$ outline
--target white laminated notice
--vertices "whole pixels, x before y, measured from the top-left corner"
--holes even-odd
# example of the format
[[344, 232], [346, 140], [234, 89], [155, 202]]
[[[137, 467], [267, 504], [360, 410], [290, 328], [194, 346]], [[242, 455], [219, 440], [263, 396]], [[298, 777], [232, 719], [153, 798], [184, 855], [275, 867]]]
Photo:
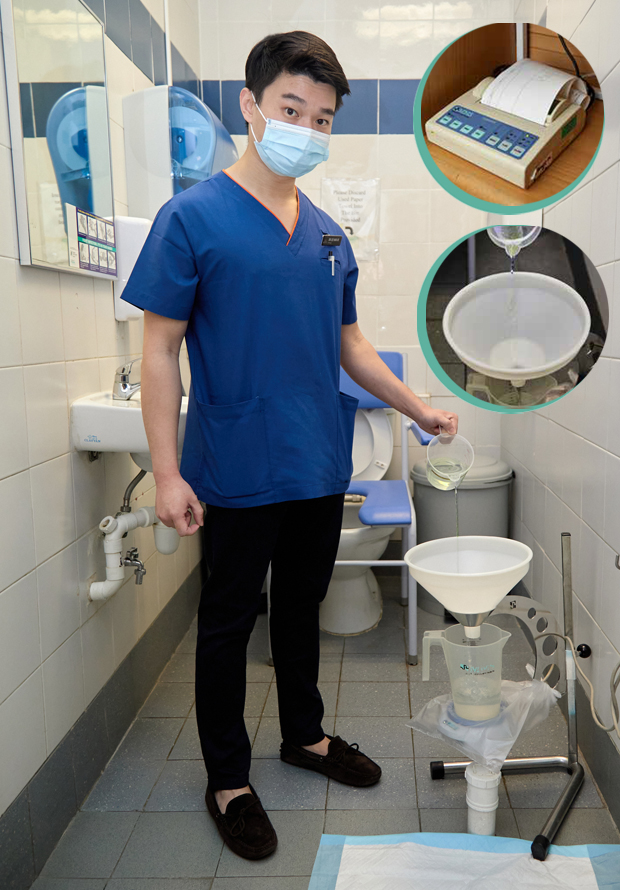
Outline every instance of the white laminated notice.
[[483, 94], [481, 104], [504, 111], [543, 125], [555, 100], [569, 98], [574, 104], [583, 105], [589, 100], [584, 82], [573, 74], [527, 59], [522, 59], [511, 66], [496, 77]]
[[357, 261], [377, 261], [379, 252], [379, 180], [331, 179], [323, 179], [321, 185], [321, 207], [340, 225], [347, 235]]

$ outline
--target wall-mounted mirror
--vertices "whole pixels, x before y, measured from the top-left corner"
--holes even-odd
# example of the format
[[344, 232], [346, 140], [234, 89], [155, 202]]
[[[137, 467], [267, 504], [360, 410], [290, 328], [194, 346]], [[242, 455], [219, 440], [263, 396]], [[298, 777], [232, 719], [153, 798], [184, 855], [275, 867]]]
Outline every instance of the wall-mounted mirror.
[[105, 80], [103, 24], [79, 0], [0, 0], [12, 146], [20, 258], [20, 263], [104, 277], [115, 277], [116, 269], [111, 162]]

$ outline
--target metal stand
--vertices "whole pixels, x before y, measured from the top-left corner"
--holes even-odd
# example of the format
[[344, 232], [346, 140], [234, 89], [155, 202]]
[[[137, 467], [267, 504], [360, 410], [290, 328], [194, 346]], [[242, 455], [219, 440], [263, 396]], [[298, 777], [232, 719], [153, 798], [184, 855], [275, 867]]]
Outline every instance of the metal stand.
[[[558, 669], [556, 682], [552, 686], [561, 685], [565, 675], [568, 710], [568, 756], [517, 758], [507, 758], [502, 768], [502, 772], [538, 771], [548, 769], [563, 769], [567, 771], [569, 779], [556, 805], [540, 833], [532, 843], [532, 855], [536, 860], [545, 861], [550, 846], [584, 780], [585, 775], [583, 767], [578, 761], [577, 719], [576, 714], [576, 669], [570, 645], [566, 642], [563, 663], [559, 661], [560, 647], [556, 647], [552, 656], [546, 653], [542, 640], [536, 640], [537, 660], [536, 679], [551, 680], [554, 663]], [[543, 605], [526, 597], [509, 597], [492, 614], [512, 614], [524, 623], [525, 631], [533, 635], [534, 628], [539, 633], [554, 632], [555, 619]], [[563, 628], [561, 633], [571, 639], [573, 631], [572, 596], [571, 540], [570, 533], [562, 533]], [[431, 779], [442, 779], [448, 775], [462, 775], [471, 761], [448, 762], [435, 761], [430, 764]], [[546, 636], [545, 641], [555, 639]]]

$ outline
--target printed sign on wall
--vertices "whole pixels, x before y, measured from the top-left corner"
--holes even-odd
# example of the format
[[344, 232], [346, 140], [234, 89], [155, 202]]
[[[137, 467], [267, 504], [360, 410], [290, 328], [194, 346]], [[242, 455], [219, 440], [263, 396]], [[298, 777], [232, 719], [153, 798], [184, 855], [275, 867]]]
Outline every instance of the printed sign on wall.
[[322, 179], [321, 206], [343, 229], [348, 237], [357, 261], [377, 261], [379, 253], [379, 179], [364, 180], [342, 179]]

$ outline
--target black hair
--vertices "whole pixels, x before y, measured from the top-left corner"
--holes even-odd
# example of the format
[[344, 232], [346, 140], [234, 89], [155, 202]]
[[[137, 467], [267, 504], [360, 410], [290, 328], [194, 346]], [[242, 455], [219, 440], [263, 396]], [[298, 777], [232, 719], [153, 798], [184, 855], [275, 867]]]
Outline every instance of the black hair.
[[316, 82], [331, 85], [336, 91], [336, 112], [342, 105], [342, 96], [350, 94], [350, 88], [343, 70], [334, 52], [328, 44], [319, 37], [303, 30], [268, 35], [253, 47], [247, 59], [245, 69], [246, 82], [245, 86], [253, 92], [257, 103], [261, 101], [264, 90], [282, 74], [304, 75]]

